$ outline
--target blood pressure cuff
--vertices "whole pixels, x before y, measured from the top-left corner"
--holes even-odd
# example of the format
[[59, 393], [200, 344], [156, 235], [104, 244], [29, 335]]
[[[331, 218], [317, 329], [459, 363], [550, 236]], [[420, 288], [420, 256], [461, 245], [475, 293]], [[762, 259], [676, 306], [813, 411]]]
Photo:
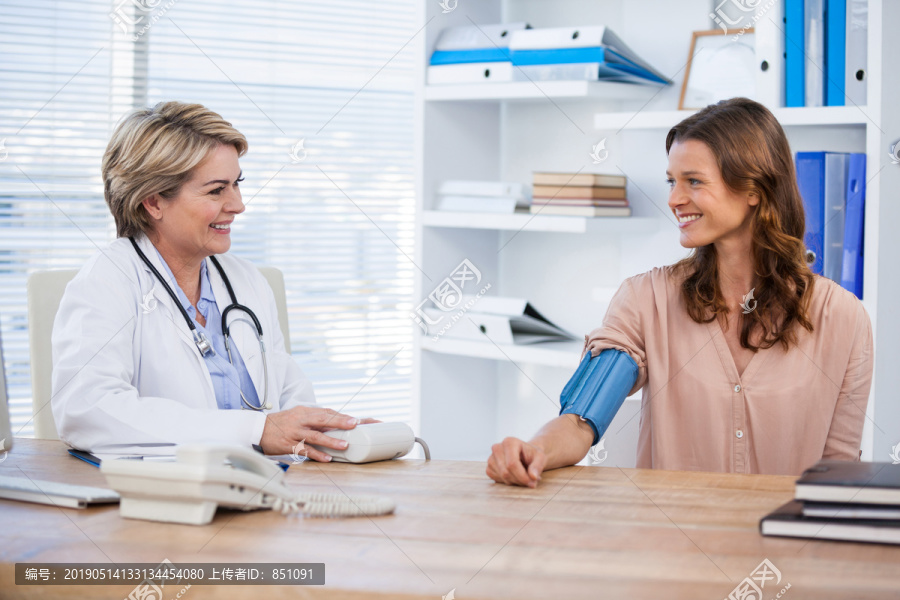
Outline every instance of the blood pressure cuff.
[[639, 372], [638, 365], [627, 353], [612, 349], [602, 350], [596, 358], [588, 351], [578, 368], [561, 393], [561, 407], [560, 414], [575, 414], [590, 424], [594, 433], [593, 445], [597, 444], [607, 429], [637, 380]]

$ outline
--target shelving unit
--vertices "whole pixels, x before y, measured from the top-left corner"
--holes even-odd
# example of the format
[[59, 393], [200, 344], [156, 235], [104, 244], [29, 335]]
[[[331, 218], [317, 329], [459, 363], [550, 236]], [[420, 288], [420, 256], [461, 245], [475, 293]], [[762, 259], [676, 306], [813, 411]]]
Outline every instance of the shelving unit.
[[[651, 65], [675, 78], [667, 88], [595, 82], [526, 82], [420, 87], [420, 121], [415, 264], [420, 268], [415, 297], [421, 302], [465, 258], [477, 267], [492, 295], [524, 297], [553, 322], [579, 336], [600, 325], [611, 295], [625, 278], [684, 257], [667, 203], [665, 137], [668, 129], [695, 111], [675, 111], [692, 31], [712, 28], [709, 0], [625, 2], [621, 0], [483, 0], [442, 15], [438, 2], [421, 9], [421, 23], [428, 23], [421, 48], [423, 82], [427, 58], [442, 27], [467, 24], [526, 21], [539, 28], [584, 23], [608, 25]], [[509, 435], [527, 438], [558, 412], [558, 394], [578, 363], [582, 342], [513, 347], [441, 337], [437, 341], [423, 335], [416, 339], [414, 375], [420, 432], [438, 458], [485, 460], [493, 443]], [[893, 302], [900, 294], [900, 280], [878, 256], [900, 256], [900, 237], [885, 228], [900, 222], [900, 202], [881, 202], [882, 190], [900, 189], [900, 168], [890, 164], [886, 150], [900, 135], [900, 115], [881, 110], [899, 95], [898, 75], [885, 66], [882, 57], [889, 17], [900, 23], [900, 5], [870, 0], [868, 107], [772, 108], [786, 130], [793, 151], [821, 150], [867, 152], [868, 170], [864, 303], [875, 326], [900, 336], [900, 315], [878, 315], [879, 299]], [[437, 185], [448, 179], [530, 181], [532, 171], [579, 171], [626, 175], [633, 218], [597, 219], [520, 214], [449, 213], [435, 210]], [[876, 337], [876, 374], [868, 413], [880, 423], [874, 436], [870, 421], [863, 438], [864, 458], [886, 459], [891, 445], [900, 443], [900, 406], [894, 391], [900, 387], [900, 370], [894, 368], [900, 353], [892, 347], [889, 337]], [[616, 417], [605, 438], [611, 465], [633, 466], [639, 419], [633, 417], [640, 404], [633, 402]], [[605, 138], [610, 159], [597, 166], [588, 157], [592, 145]], [[465, 443], [461, 445], [458, 432], [465, 431]]]

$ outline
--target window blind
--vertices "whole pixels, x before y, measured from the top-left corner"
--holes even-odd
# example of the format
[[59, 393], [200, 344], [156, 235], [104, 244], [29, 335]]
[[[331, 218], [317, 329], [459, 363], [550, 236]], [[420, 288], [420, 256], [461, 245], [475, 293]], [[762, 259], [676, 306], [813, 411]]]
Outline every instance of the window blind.
[[99, 164], [110, 133], [112, 97], [109, 1], [90, 0], [82, 2], [4, 2], [0, 7], [0, 140], [4, 143], [0, 165], [0, 318], [13, 434], [31, 436], [31, 391], [26, 312], [26, 275], [38, 268], [78, 268], [90, 255], [114, 236], [112, 221], [103, 201]]
[[116, 234], [102, 197], [99, 162], [113, 127], [129, 109], [168, 100], [202, 103], [223, 116], [248, 138], [250, 149], [242, 160], [245, 212], [234, 221], [232, 252], [257, 264], [279, 267], [285, 275], [293, 354], [313, 383], [320, 404], [353, 414], [391, 420], [410, 421], [412, 322], [407, 318], [413, 290], [413, 114], [413, 52], [408, 42], [415, 33], [413, 4], [408, 0], [377, 4], [349, 0], [302, 4], [273, 1], [147, 0], [141, 5], [118, 2], [52, 2], [49, 8], [4, 4], [0, 48], [3, 53], [0, 107], [3, 135], [21, 126], [44, 102], [48, 105], [6, 143], [10, 158], [0, 164], [0, 311], [15, 431], [29, 432], [30, 394], [24, 281], [31, 270], [52, 267], [76, 267]]

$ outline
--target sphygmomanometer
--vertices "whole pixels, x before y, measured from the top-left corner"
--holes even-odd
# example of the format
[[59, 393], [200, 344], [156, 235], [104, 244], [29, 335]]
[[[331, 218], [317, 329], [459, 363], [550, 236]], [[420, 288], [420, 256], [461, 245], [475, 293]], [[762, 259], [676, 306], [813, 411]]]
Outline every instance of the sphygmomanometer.
[[561, 393], [561, 407], [560, 414], [575, 414], [590, 424], [594, 434], [593, 445], [597, 444], [607, 429], [637, 380], [639, 372], [638, 364], [625, 352], [613, 349], [607, 349], [602, 351], [594, 358], [588, 350], [578, 368]]

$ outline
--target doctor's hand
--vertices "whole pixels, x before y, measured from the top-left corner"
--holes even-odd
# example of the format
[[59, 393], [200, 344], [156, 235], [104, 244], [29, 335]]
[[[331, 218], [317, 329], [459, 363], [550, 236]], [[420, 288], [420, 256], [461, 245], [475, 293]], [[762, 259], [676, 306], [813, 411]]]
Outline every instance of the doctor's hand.
[[540, 447], [513, 437], [507, 437], [500, 443], [492, 445], [492, 453], [487, 462], [486, 474], [497, 482], [512, 485], [518, 485], [534, 488], [541, 479], [541, 475], [547, 463], [547, 455]]
[[347, 442], [327, 436], [323, 432], [338, 429], [353, 429], [357, 424], [378, 422], [373, 419], [357, 419], [327, 408], [304, 406], [297, 406], [287, 410], [267, 414], [263, 433], [259, 444], [266, 454], [279, 455], [295, 453], [307, 456], [311, 459], [322, 462], [328, 462], [332, 457], [310, 446], [312, 444], [340, 450], [347, 448]]

